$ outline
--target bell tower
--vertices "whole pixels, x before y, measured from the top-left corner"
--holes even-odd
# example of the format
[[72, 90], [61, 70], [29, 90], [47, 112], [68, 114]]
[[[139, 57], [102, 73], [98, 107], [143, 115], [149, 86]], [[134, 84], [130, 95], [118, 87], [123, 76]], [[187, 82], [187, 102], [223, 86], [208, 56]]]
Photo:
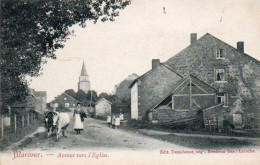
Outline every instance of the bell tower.
[[83, 62], [83, 63], [80, 76], [79, 75], [78, 90], [82, 90], [86, 93], [88, 93], [89, 90], [90, 92], [90, 83], [88, 74], [87, 74], [84, 61]]

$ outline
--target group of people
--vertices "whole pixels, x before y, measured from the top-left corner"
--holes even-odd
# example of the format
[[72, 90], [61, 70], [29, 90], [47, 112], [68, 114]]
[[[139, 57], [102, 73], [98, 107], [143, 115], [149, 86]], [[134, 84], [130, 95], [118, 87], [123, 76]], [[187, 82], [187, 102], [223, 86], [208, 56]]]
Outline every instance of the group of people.
[[[80, 103], [77, 103], [77, 107], [75, 109], [73, 114], [74, 122], [73, 128], [75, 132], [76, 130], [76, 134], [80, 134], [83, 129], [84, 129], [83, 124], [84, 118], [87, 118], [87, 115], [83, 108]], [[50, 111], [56, 112], [56, 108], [52, 108], [54, 109]], [[45, 112], [46, 114], [49, 112]]]

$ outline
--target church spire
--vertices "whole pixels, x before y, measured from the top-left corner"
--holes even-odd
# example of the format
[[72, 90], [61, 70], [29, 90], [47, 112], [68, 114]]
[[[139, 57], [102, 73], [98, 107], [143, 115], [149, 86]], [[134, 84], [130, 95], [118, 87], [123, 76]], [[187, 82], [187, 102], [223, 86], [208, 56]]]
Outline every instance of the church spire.
[[81, 75], [79, 76], [87, 76], [87, 71], [86, 70], [84, 61], [83, 60], [82, 70], [81, 71]]

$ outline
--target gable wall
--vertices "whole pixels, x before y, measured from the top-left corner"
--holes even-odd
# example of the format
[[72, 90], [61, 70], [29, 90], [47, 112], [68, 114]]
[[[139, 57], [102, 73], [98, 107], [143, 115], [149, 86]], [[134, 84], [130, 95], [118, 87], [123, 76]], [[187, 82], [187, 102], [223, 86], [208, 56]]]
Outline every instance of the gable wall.
[[[241, 94], [241, 90], [245, 87], [249, 89], [253, 94], [256, 98], [255, 100], [260, 100], [260, 67], [259, 62], [245, 55], [238, 52], [232, 47], [219, 40], [208, 34], [205, 34], [197, 43], [190, 46], [175, 56], [171, 58], [167, 61], [165, 63], [178, 73], [184, 75], [192, 74], [199, 79], [207, 83], [221, 92], [228, 92], [228, 105], [231, 111], [235, 111], [238, 109], [243, 109], [240, 104], [239, 108], [239, 101], [244, 98]], [[227, 83], [215, 83], [215, 69], [225, 69]], [[224, 50], [224, 55], [225, 59], [216, 59], [216, 51], [219, 47]], [[245, 111], [249, 109], [244, 109]]]
[[[72, 108], [76, 107], [77, 103], [77, 101], [64, 94], [61, 95], [61, 96], [57, 98], [53, 101], [52, 100], [51, 104], [58, 103], [58, 104], [63, 106], [64, 107], [65, 107], [65, 103], [69, 103], [69, 107], [73, 107]], [[64, 98], [67, 98], [67, 100], [64, 100]]]
[[181, 79], [181, 77], [171, 71], [164, 66], [160, 65], [156, 69], [152, 70], [144, 76], [139, 79], [138, 88], [138, 113], [139, 119], [144, 118], [147, 116], [147, 111], [149, 110], [165, 97], [166, 94], [170, 92], [177, 81]]

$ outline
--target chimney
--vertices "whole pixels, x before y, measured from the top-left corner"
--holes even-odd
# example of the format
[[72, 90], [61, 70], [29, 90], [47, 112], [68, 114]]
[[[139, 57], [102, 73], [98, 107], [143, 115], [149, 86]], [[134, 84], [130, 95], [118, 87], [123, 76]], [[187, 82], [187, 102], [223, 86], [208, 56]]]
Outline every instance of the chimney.
[[241, 42], [237, 42], [237, 50], [242, 53], [244, 53], [244, 42], [240, 41]]
[[196, 42], [197, 40], [197, 33], [191, 33], [190, 36], [190, 44], [192, 44]]
[[152, 59], [152, 69], [154, 69], [158, 67], [159, 65], [160, 67], [160, 59]]

